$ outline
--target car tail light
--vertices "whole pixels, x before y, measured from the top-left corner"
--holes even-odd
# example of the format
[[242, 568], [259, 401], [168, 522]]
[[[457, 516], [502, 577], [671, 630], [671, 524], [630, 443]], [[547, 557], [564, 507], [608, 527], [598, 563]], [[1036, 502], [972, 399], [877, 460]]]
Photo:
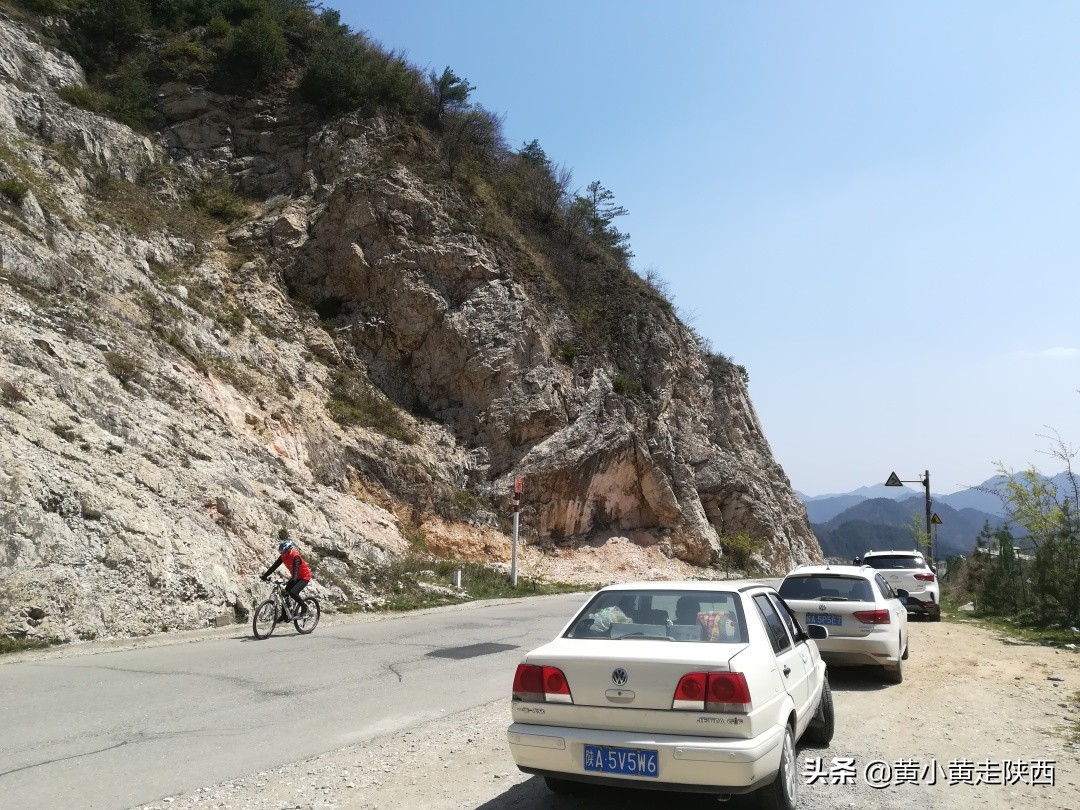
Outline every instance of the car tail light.
[[913, 575], [916, 580], [928, 582], [934, 582], [936, 578], [934, 573], [917, 573]]
[[674, 694], [672, 708], [679, 710], [721, 712], [749, 712], [751, 708], [751, 699], [744, 673], [732, 673], [722, 672], [714, 673], [696, 672], [686, 674], [680, 679]]
[[513, 699], [518, 701], [537, 702], [550, 702], [573, 703], [568, 683], [562, 671], [555, 667], [519, 664], [513, 681]]
[[885, 609], [876, 610], [856, 611], [852, 615], [862, 623], [871, 624], [891, 624], [891, 615], [889, 610]]

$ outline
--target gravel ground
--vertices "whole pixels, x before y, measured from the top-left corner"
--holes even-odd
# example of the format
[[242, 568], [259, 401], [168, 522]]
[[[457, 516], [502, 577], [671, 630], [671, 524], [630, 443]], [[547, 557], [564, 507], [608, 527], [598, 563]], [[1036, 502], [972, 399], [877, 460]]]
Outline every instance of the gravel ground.
[[[1076, 701], [1080, 683], [1080, 658], [1075, 653], [1019, 644], [967, 622], [920, 623], [911, 624], [911, 655], [903, 685], [886, 686], [867, 670], [838, 669], [831, 673], [837, 712], [837, 732], [830, 749], [800, 748], [800, 807], [814, 810], [1007, 807], [1070, 810], [1080, 809], [1080, 747], [1071, 736], [1080, 714]], [[444, 717], [397, 733], [274, 770], [257, 773], [142, 806], [141, 810], [187, 810], [191, 808], [242, 808], [246, 810], [410, 808], [508, 810], [512, 808], [654, 808], [661, 796], [651, 793], [592, 791], [581, 797], [560, 797], [548, 792], [541, 779], [518, 773], [505, 745], [505, 731], [511, 713], [505, 698], [465, 714]], [[680, 808], [715, 807], [716, 801], [684, 796], [678, 798]], [[752, 807], [750, 800], [734, 798], [726, 807]]]

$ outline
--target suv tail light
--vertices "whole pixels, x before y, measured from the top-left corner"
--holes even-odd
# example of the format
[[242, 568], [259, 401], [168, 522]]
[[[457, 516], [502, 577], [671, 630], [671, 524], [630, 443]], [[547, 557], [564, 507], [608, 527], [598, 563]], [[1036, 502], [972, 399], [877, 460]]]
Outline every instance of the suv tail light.
[[531, 702], [548, 702], [573, 703], [568, 683], [562, 671], [555, 667], [524, 664], [518, 664], [513, 683], [513, 700]]
[[934, 582], [936, 578], [934, 573], [917, 573], [913, 575], [916, 580], [928, 582]]
[[717, 672], [713, 673], [695, 672], [686, 674], [680, 680], [673, 695], [672, 709], [681, 710], [717, 712], [748, 712], [752, 709], [750, 694], [744, 673]]
[[853, 615], [857, 619], [862, 623], [871, 624], [891, 624], [891, 615], [889, 610], [885, 609], [879, 609], [877, 610], [855, 611]]

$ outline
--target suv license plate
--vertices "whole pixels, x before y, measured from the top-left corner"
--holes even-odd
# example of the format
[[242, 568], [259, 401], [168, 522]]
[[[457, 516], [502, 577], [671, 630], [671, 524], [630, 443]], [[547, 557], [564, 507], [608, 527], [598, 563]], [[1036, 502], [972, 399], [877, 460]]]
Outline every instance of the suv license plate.
[[906, 605], [908, 604], [908, 597], [898, 597], [901, 604]]
[[812, 624], [838, 626], [842, 625], [842, 619], [840, 615], [817, 614], [807, 614], [806, 619], [807, 624]]
[[587, 771], [656, 778], [659, 774], [658, 752], [656, 750], [623, 748], [585, 744], [583, 768]]

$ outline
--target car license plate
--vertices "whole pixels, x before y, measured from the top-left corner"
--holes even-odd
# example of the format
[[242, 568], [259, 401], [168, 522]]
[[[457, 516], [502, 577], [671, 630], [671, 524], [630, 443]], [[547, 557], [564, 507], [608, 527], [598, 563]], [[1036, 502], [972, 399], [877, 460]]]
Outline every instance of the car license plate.
[[807, 614], [806, 620], [807, 624], [829, 625], [836, 626], [842, 625], [842, 619], [840, 615], [817, 614]]
[[901, 604], [906, 605], [908, 604], [908, 597], [898, 597]]
[[585, 744], [584, 749], [584, 769], [588, 771], [656, 778], [659, 774], [658, 751], [646, 749], [635, 749]]

